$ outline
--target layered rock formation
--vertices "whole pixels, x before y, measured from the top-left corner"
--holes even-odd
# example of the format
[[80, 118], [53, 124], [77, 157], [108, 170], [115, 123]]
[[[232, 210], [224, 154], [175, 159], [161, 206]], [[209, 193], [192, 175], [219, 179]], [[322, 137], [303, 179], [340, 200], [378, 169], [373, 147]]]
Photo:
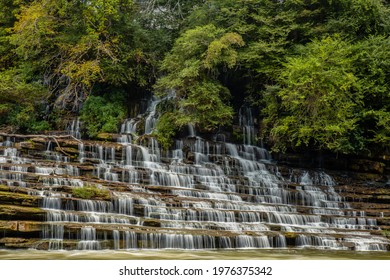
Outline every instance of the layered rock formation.
[[237, 145], [220, 141], [207, 141], [199, 137], [192, 136], [177, 140], [174, 149], [163, 153], [154, 139], [147, 135], [134, 144], [134, 123], [123, 126], [121, 135], [106, 135], [106, 141], [86, 141], [70, 137], [2, 136], [0, 143], [0, 248], [78, 249], [182, 248], [187, 249], [314, 247], [324, 249], [364, 250], [390, 250], [388, 236], [390, 225], [390, 189], [383, 180], [369, 184], [366, 176], [361, 176], [362, 172], [348, 173], [308, 169], [302, 169], [272, 161], [266, 150], [249, 144]]

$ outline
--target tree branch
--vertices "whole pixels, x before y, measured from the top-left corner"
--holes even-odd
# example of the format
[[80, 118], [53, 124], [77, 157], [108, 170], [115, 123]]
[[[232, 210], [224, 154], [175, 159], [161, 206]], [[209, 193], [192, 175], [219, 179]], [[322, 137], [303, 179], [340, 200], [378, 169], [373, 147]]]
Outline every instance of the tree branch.
[[13, 134], [1, 133], [0, 131], [0, 136], [10, 137], [23, 138], [48, 138], [52, 140], [56, 143], [59, 150], [65, 155], [70, 157], [70, 156], [67, 152], [63, 150], [59, 142], [58, 143], [58, 139], [65, 139], [70, 138], [78, 142], [78, 143], [82, 143], [83, 142], [72, 135], [57, 135], [59, 136], [54, 135], [50, 135], [34, 134], [27, 135], [19, 134]]

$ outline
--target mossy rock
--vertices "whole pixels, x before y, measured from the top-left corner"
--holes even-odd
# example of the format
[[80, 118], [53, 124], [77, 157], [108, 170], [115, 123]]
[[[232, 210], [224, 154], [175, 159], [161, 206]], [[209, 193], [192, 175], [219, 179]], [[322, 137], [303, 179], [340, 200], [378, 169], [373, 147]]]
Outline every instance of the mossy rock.
[[70, 147], [55, 147], [55, 151], [64, 153], [65, 154], [77, 154], [79, 153], [78, 148]]
[[73, 197], [84, 199], [95, 199], [106, 200], [110, 199], [110, 192], [108, 189], [100, 188], [96, 187], [98, 186], [90, 185], [86, 185], [88, 186], [78, 187], [73, 189], [72, 192]]
[[95, 139], [102, 141], [116, 141], [119, 136], [118, 134], [110, 133], [100, 133], [96, 135]]
[[3, 220], [32, 220], [37, 221], [37, 220], [41, 221], [45, 220], [46, 216], [46, 212], [43, 210], [39, 208], [33, 207], [27, 207], [11, 205], [0, 205], [0, 219]]
[[287, 239], [295, 239], [297, 237], [298, 233], [294, 232], [283, 232], [283, 234], [286, 238]]
[[31, 141], [20, 142], [19, 145], [21, 149], [32, 150], [38, 150], [40, 151], [45, 150], [45, 144], [41, 143], [39, 143], [29, 140]]
[[25, 194], [12, 192], [2, 191], [4, 188], [0, 189], [0, 203], [4, 204], [8, 204], [15, 205], [15, 204], [19, 205], [36, 207], [40, 205], [41, 197], [38, 197]]

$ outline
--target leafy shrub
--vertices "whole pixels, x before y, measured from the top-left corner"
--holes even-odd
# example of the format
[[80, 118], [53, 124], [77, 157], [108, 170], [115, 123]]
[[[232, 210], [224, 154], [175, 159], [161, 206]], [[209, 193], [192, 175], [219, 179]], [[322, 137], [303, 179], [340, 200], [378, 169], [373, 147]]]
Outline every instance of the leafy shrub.
[[90, 96], [82, 108], [80, 118], [84, 123], [88, 136], [92, 138], [98, 134], [104, 132], [108, 133], [112, 133], [117, 132], [118, 126], [124, 119], [126, 115], [126, 110], [122, 103], [118, 101], [112, 101], [106, 98], [99, 96]]
[[[298, 56], [288, 57], [285, 67], [280, 76], [281, 88], [270, 88], [268, 102], [265, 112], [269, 114], [266, 121], [270, 121], [270, 135], [274, 145], [274, 150], [284, 150], [290, 146], [294, 148], [309, 147], [336, 152], [351, 153], [360, 151], [363, 145], [358, 127], [358, 115], [361, 110], [362, 95], [359, 91], [359, 80], [354, 74], [351, 45], [347, 42], [341, 40], [337, 37], [333, 38], [328, 37], [320, 41], [314, 41], [301, 49]], [[275, 106], [275, 90], [279, 104]], [[282, 109], [283, 113], [278, 112], [272, 108]]]
[[167, 112], [160, 117], [158, 122], [157, 125], [157, 130], [156, 135], [159, 142], [163, 148], [163, 149], [167, 149], [172, 145], [173, 141], [172, 139], [180, 128], [180, 126], [175, 125], [176, 121], [176, 117], [175, 113]]
[[4, 123], [11, 126], [15, 127], [18, 131], [22, 132], [31, 133], [35, 133], [44, 131], [52, 129], [52, 127], [48, 121], [42, 119], [41, 112], [42, 114], [42, 110], [39, 106], [27, 105], [23, 107], [19, 106], [14, 106], [10, 105], [7, 114], [6, 118], [4, 119]]

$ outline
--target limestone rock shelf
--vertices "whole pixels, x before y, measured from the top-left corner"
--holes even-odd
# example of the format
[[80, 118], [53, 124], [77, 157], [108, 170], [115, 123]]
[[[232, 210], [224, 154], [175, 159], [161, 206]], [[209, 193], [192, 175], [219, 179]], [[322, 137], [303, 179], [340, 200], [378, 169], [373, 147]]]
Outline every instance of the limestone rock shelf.
[[[356, 173], [346, 179], [340, 171], [307, 170], [277, 163], [271, 160], [266, 150], [258, 147], [205, 140], [198, 137], [190, 137], [178, 140], [172, 150], [164, 153], [152, 137], [145, 137], [136, 143], [126, 142], [124, 134], [109, 137], [102, 141], [86, 141], [72, 138], [34, 137], [2, 137], [0, 148], [0, 248], [77, 249], [92, 249], [173, 248], [190, 249], [314, 247], [322, 249], [365, 250], [390, 250], [388, 235], [390, 227], [390, 188], [382, 181], [369, 184]], [[113, 141], [117, 136], [118, 142]]]

